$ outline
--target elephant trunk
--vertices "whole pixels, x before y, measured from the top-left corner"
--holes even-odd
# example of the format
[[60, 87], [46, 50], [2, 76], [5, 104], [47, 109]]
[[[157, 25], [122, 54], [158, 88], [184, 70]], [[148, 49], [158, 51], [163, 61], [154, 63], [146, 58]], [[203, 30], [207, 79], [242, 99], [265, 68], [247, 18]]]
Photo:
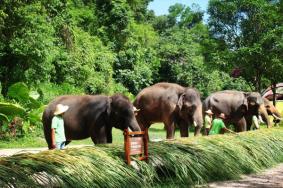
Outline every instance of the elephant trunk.
[[275, 119], [280, 120], [282, 120], [281, 116], [280, 115], [280, 114], [273, 113], [272, 115]]
[[273, 111], [272, 109], [272, 114], [271, 115], [276, 119], [282, 120], [281, 114], [280, 114], [278, 110], [274, 107]]
[[131, 131], [141, 131], [141, 129], [136, 119], [134, 118], [130, 121], [129, 125], [129, 129], [131, 129]]
[[195, 128], [194, 136], [199, 136], [201, 131], [202, 126], [197, 125]]
[[200, 105], [196, 110], [194, 114], [194, 118], [193, 116], [195, 128], [194, 136], [199, 136], [203, 125], [203, 118], [202, 105]]
[[271, 125], [268, 115], [267, 111], [264, 105], [262, 105], [264, 104], [260, 105], [259, 110], [260, 113], [264, 122], [266, 122], [267, 126], [268, 129], [269, 127], [270, 129]]

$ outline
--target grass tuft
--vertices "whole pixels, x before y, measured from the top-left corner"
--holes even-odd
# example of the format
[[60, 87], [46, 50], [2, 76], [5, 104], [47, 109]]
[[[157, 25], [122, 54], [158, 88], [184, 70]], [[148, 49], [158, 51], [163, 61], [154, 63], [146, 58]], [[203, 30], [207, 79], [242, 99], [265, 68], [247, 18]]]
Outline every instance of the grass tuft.
[[238, 135], [218, 135], [205, 137], [187, 138], [186, 139], [180, 138], [173, 141], [166, 141], [149, 144], [150, 159], [148, 163], [140, 161], [135, 161], [137, 167], [127, 166], [124, 161], [123, 144], [102, 145], [94, 147], [74, 148], [68, 149], [61, 151], [46, 151], [35, 154], [22, 154], [6, 157], [0, 159], [0, 187], [46, 187], [46, 186], [59, 187], [161, 187], [168, 184], [172, 185], [185, 186], [204, 184], [208, 182], [226, 180], [237, 179], [243, 174], [253, 173], [272, 166], [283, 161], [283, 128], [274, 128], [255, 131], [245, 132]]

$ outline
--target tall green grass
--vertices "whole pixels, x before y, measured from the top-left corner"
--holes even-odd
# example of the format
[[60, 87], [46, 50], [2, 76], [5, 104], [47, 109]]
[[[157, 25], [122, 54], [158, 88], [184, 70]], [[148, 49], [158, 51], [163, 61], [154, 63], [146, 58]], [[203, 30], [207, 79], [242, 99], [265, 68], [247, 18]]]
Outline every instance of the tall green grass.
[[94, 147], [75, 148], [58, 151], [46, 151], [35, 154], [21, 154], [3, 158], [0, 159], [0, 187], [45, 187], [48, 185], [52, 187], [160, 187], [177, 183], [178, 187], [182, 186], [186, 187], [205, 183], [213, 181], [236, 179], [242, 174], [254, 173], [283, 161], [283, 128], [273, 128], [256, 131], [245, 132], [238, 135], [221, 135], [191, 138], [180, 138], [173, 141], [166, 141], [149, 144], [149, 148], [150, 158], [148, 163], [141, 161], [136, 161], [136, 167], [127, 166], [124, 161], [123, 144], [102, 145]]

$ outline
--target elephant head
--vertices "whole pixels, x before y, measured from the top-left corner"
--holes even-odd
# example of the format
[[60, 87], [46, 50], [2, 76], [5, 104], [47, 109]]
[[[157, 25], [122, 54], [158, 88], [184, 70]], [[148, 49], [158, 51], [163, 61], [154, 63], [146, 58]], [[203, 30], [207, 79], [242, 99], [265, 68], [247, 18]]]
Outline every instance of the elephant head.
[[261, 114], [261, 115], [263, 118], [267, 123], [267, 127], [270, 127], [271, 125], [270, 120], [269, 122], [268, 114], [264, 105], [264, 101], [262, 97], [259, 93], [255, 92], [247, 92], [249, 93], [245, 93], [245, 98], [246, 102], [244, 103], [246, 107], [246, 116], [247, 121], [251, 121], [252, 116], [255, 115], [259, 115], [259, 111]]
[[246, 93], [245, 94], [245, 98], [246, 96], [247, 103], [249, 107], [256, 106], [261, 106], [259, 105], [263, 104], [263, 100], [261, 96], [258, 92], [248, 92]]
[[258, 110], [263, 103], [263, 100], [260, 94], [256, 92], [247, 92], [245, 93], [244, 94], [244, 98], [245, 96], [244, 100], [243, 107], [245, 111], [247, 114], [256, 115], [258, 114]]
[[197, 106], [196, 101], [197, 101], [199, 97], [196, 92], [196, 91], [192, 89], [188, 89], [183, 93], [181, 94], [178, 100], [177, 107], [178, 105], [179, 111], [179, 115], [184, 119], [188, 120], [193, 115], [195, 111]]
[[120, 94], [117, 94], [110, 97], [109, 96], [108, 103], [107, 112], [111, 126], [122, 130], [129, 128], [133, 131], [139, 131], [141, 130], [135, 117], [134, 111], [134, 107], [133, 105], [128, 98]]
[[200, 99], [200, 95], [198, 91], [192, 88], [186, 88], [185, 90], [180, 96], [178, 100], [177, 106], [179, 110], [179, 116], [184, 120], [189, 123], [194, 125], [196, 127], [195, 130], [195, 135], [201, 134], [200, 133], [200, 131], [202, 127], [203, 122], [202, 117], [202, 104]]

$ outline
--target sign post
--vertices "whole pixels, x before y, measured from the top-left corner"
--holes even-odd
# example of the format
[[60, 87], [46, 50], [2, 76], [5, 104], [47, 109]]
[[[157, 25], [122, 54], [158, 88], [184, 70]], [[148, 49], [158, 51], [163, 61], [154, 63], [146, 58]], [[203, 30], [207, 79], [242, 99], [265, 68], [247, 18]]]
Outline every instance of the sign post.
[[129, 166], [131, 163], [131, 155], [139, 155], [138, 159], [147, 161], [148, 159], [148, 129], [146, 129], [143, 131], [129, 132], [128, 129], [125, 129], [124, 132], [124, 139], [125, 157], [126, 161]]

